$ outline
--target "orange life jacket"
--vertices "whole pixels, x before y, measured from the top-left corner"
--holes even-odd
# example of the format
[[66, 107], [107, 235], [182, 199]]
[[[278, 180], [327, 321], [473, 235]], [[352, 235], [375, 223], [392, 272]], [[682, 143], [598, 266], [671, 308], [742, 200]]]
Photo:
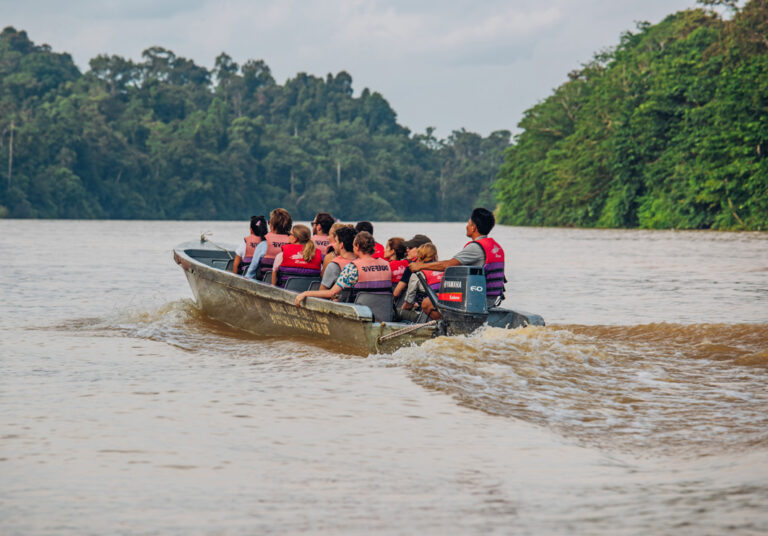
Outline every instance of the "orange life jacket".
[[266, 271], [271, 270], [272, 266], [273, 266], [275, 257], [282, 251], [281, 247], [289, 243], [289, 235], [283, 234], [277, 234], [270, 231], [264, 236], [267, 241], [267, 251], [261, 261], [261, 270]]
[[364, 259], [359, 258], [351, 262], [356, 266], [358, 273], [358, 282], [352, 287], [355, 292], [365, 291], [366, 292], [387, 293], [391, 292], [391, 271], [389, 262], [383, 259], [369, 257]]
[[314, 235], [310, 238], [315, 244], [317, 248], [321, 253], [324, 257], [326, 255], [328, 247], [330, 246], [330, 241], [328, 235]]
[[251, 232], [248, 236], [244, 237], [244, 240], [246, 247], [245, 253], [241, 263], [239, 266], [239, 273], [244, 274], [247, 270], [252, 260], [254, 252], [258, 244], [262, 241], [261, 237], [256, 235]]
[[405, 271], [405, 268], [409, 265], [409, 261], [406, 259], [401, 260], [393, 260], [389, 261], [390, 267], [392, 274], [392, 284], [398, 283], [401, 279]]
[[335, 258], [330, 261], [331, 263], [335, 263], [343, 270], [344, 267], [351, 262], [353, 261], [350, 259], [345, 258], [339, 255], [338, 254]]
[[[475, 241], [482, 247], [485, 254], [484, 270], [486, 279], [486, 296], [491, 297], [502, 295], [505, 289], [504, 284], [505, 280], [504, 271], [504, 252], [500, 245], [492, 238], [486, 237]], [[471, 241], [464, 246], [470, 245]]]

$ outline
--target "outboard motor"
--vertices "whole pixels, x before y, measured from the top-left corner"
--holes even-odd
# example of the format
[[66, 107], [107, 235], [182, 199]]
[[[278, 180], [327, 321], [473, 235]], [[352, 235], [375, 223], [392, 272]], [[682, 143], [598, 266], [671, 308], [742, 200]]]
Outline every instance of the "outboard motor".
[[426, 288], [431, 300], [441, 314], [448, 334], [452, 335], [469, 334], [484, 324], [489, 316], [486, 301], [485, 278], [482, 267], [462, 266], [454, 266], [446, 269], [441, 284], [440, 290], [437, 295], [426, 284], [426, 279], [422, 273], [417, 272], [422, 284]]

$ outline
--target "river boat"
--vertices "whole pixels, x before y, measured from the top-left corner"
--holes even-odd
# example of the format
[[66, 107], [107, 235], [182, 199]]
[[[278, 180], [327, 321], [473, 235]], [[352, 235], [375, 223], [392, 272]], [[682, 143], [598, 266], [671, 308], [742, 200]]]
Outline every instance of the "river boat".
[[184, 271], [198, 307], [208, 316], [233, 327], [261, 337], [300, 338], [315, 344], [343, 347], [347, 352], [362, 355], [390, 353], [400, 347], [420, 344], [439, 335], [467, 333], [484, 323], [494, 327], [513, 328], [529, 325], [543, 325], [544, 321], [539, 315], [497, 307], [492, 308], [484, 315], [451, 319], [450, 311], [444, 311], [444, 320], [415, 323], [379, 321], [371, 307], [357, 303], [347, 303], [308, 297], [300, 308], [294, 305], [296, 292], [237, 275], [231, 272], [234, 249], [214, 244], [203, 236], [200, 240], [182, 243], [173, 249], [173, 259]]

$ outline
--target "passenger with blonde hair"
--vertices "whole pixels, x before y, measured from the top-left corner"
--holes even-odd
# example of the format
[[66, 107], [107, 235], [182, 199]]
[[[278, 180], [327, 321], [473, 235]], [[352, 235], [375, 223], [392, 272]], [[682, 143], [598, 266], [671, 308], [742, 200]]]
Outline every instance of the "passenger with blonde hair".
[[297, 277], [320, 276], [322, 263], [322, 254], [311, 239], [312, 233], [306, 225], [294, 225], [290, 232], [288, 243], [281, 247], [281, 252], [276, 257], [273, 265], [272, 280], [273, 285], [285, 286], [285, 282], [293, 276]]
[[[413, 312], [409, 313], [404, 313], [404, 311], [412, 311], [417, 304], [421, 304], [422, 300], [427, 297], [426, 291], [418, 277], [412, 276], [408, 283], [405, 296], [405, 300], [402, 307], [401, 314], [402, 318], [409, 320], [415, 320], [415, 316]], [[417, 256], [417, 262], [422, 263], [430, 263], [438, 261], [437, 249], [433, 243], [429, 242], [418, 247]], [[439, 290], [444, 273], [443, 271], [426, 270], [422, 270], [426, 278], [428, 286], [436, 292]]]

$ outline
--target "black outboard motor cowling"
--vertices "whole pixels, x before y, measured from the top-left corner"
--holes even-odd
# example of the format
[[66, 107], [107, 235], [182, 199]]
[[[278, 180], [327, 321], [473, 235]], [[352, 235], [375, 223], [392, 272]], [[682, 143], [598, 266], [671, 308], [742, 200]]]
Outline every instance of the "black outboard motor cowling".
[[486, 281], [482, 267], [462, 266], [454, 266], [446, 269], [441, 284], [440, 290], [437, 295], [427, 286], [423, 274], [418, 273], [423, 286], [428, 289], [431, 301], [435, 304], [442, 316], [448, 335], [469, 334], [484, 324], [488, 317], [488, 311], [486, 303]]

